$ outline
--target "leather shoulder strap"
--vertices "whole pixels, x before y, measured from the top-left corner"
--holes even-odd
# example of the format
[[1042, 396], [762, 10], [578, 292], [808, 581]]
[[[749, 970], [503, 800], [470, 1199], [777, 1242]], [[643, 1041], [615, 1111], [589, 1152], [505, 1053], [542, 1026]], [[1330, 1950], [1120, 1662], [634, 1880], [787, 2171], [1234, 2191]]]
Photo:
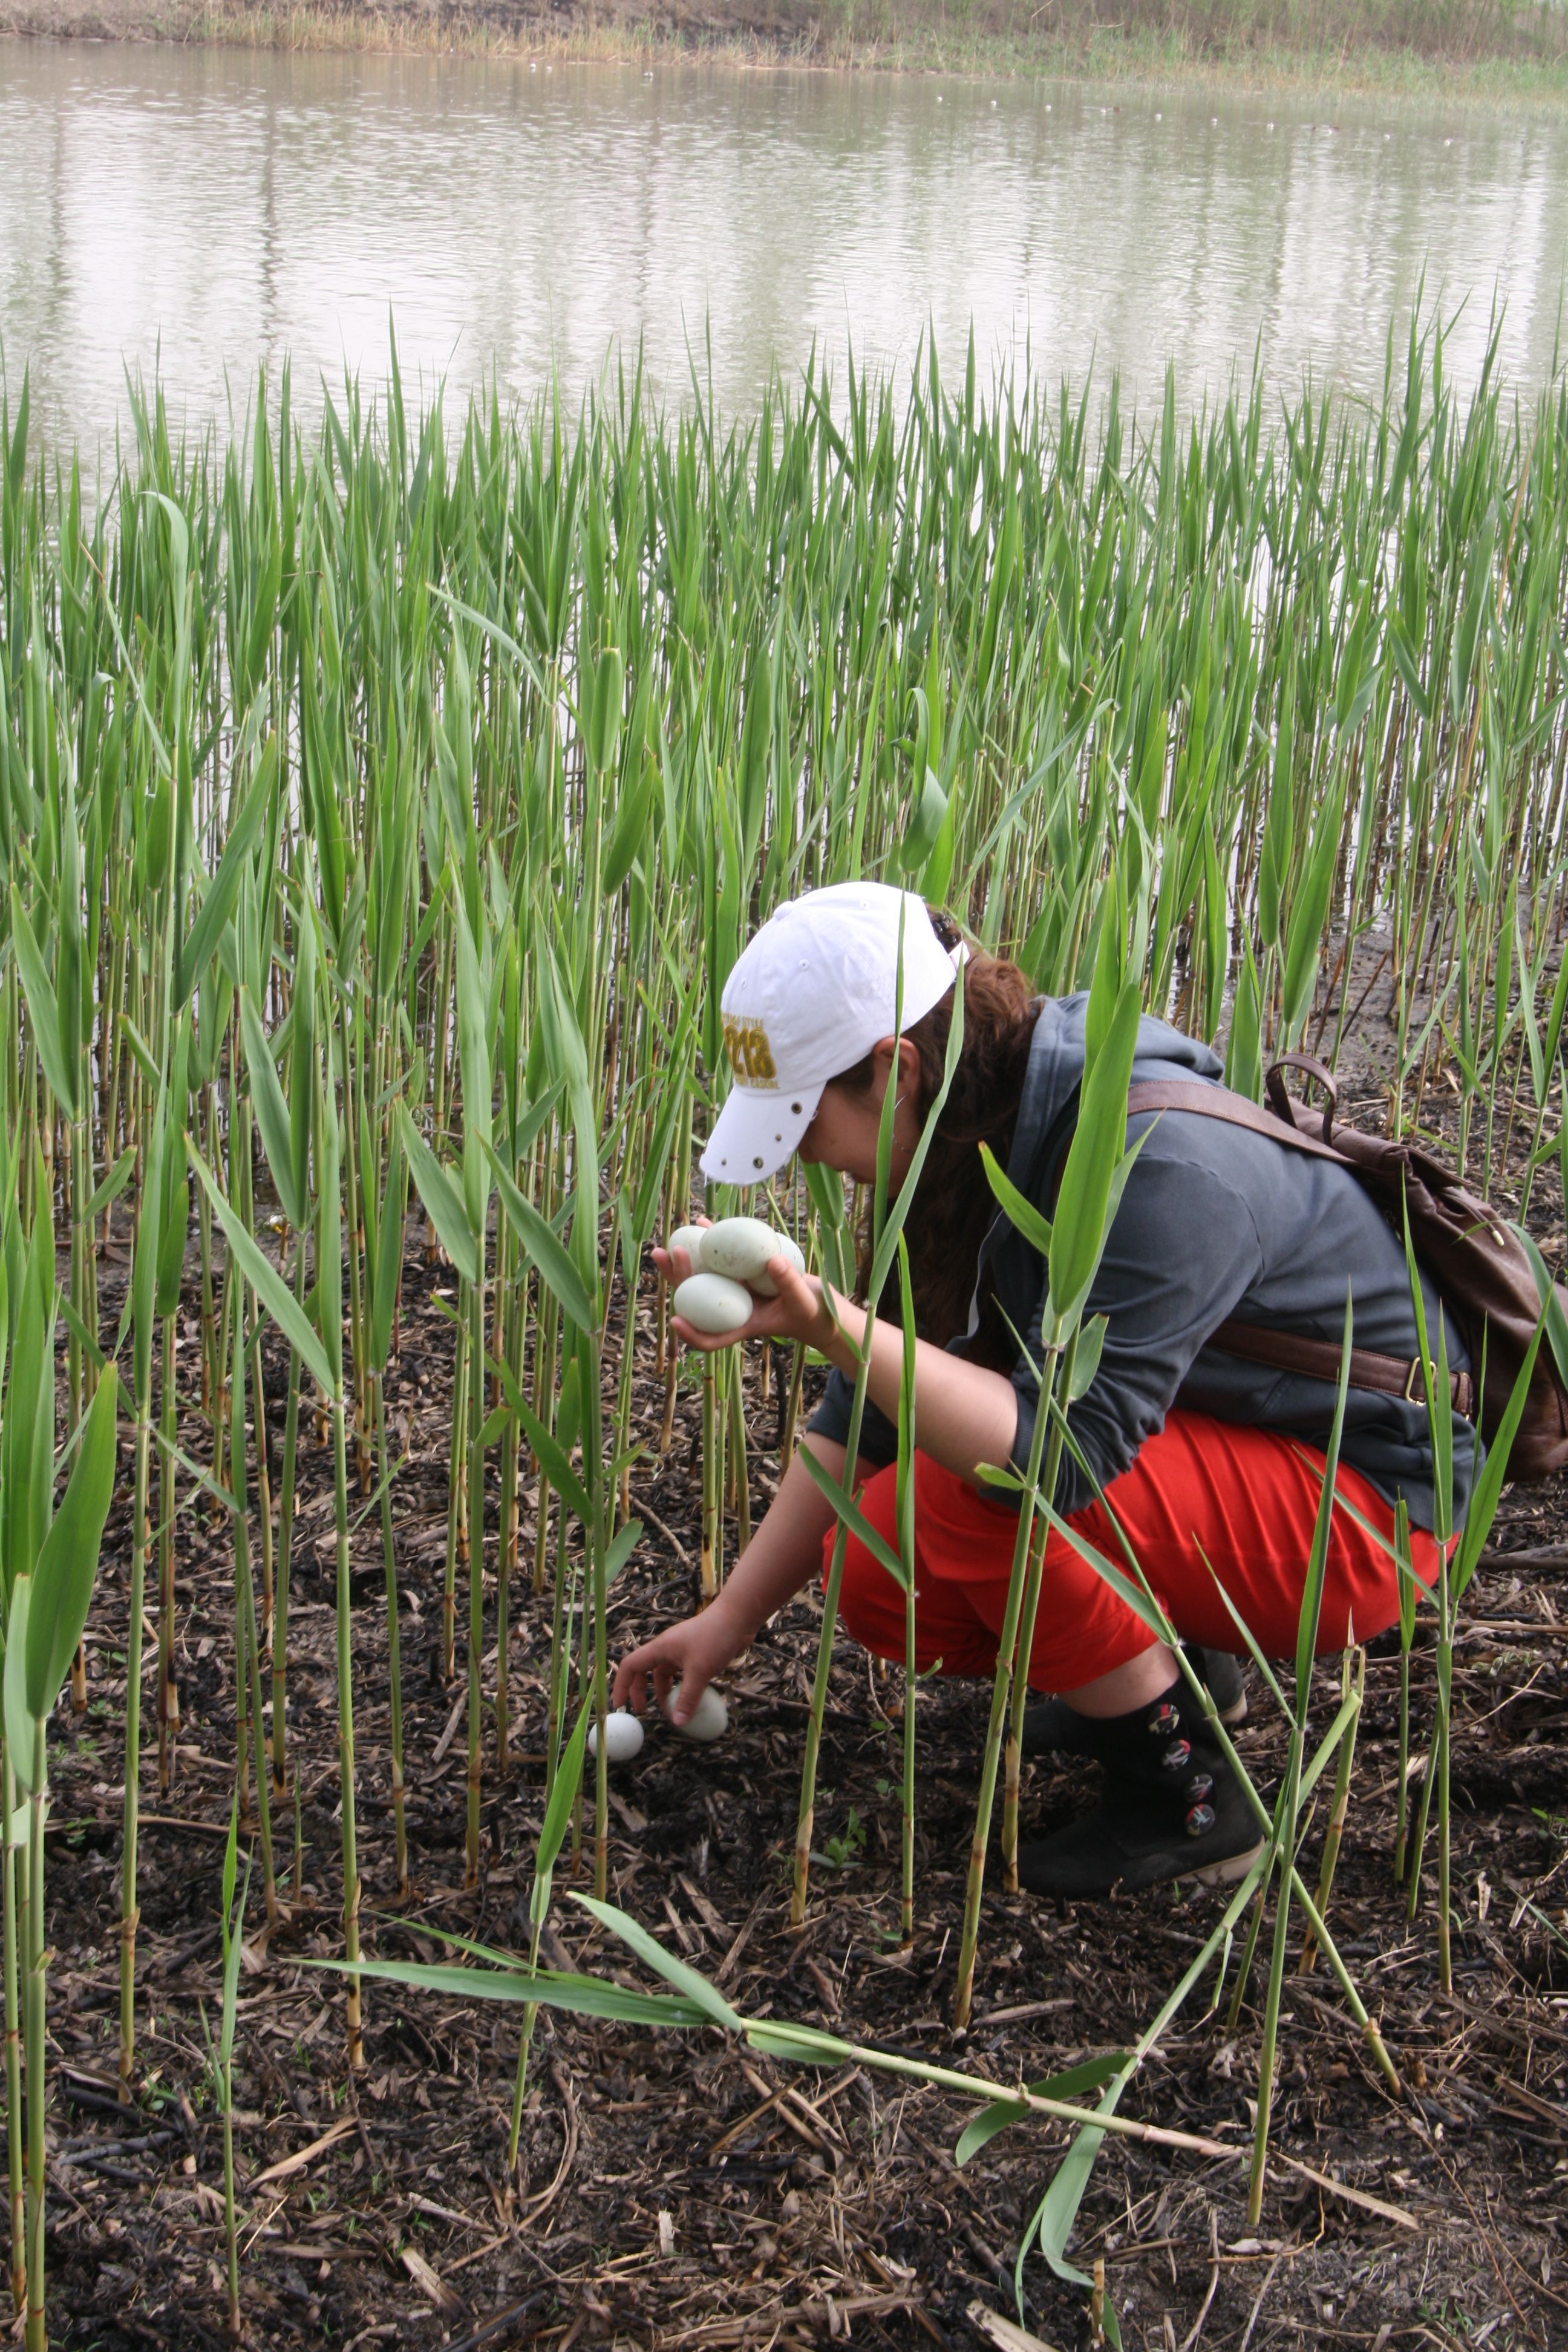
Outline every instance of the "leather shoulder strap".
[[[1169, 1109], [1194, 1113], [1248, 1129], [1283, 1146], [1354, 1171], [1354, 1163], [1339, 1151], [1232, 1090], [1199, 1080], [1137, 1083], [1129, 1087], [1128, 1115]], [[1339, 1380], [1340, 1347], [1294, 1332], [1275, 1330], [1229, 1318], [1209, 1335], [1207, 1344], [1248, 1361], [1332, 1383]], [[1420, 1363], [1352, 1349], [1349, 1379], [1352, 1387], [1415, 1401], [1422, 1394]], [[1450, 1387], [1455, 1410], [1467, 1419], [1474, 1416], [1475, 1392], [1468, 1372], [1452, 1374]]]
[[1340, 1151], [1279, 1119], [1274, 1113], [1227, 1088], [1200, 1080], [1160, 1080], [1135, 1083], [1129, 1088], [1128, 1116], [1165, 1109], [1200, 1115], [1246, 1129], [1284, 1147], [1343, 1166], [1350, 1164]]

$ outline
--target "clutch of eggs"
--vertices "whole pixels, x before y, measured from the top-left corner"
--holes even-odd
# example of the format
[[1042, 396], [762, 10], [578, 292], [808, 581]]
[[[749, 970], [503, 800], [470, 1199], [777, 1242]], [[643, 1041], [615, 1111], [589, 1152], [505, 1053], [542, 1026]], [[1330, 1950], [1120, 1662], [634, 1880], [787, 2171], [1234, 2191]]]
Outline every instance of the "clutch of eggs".
[[[681, 1225], [668, 1237], [668, 1249], [683, 1253], [693, 1271], [676, 1291], [676, 1309], [698, 1328], [715, 1335], [739, 1327], [745, 1319], [727, 1292], [711, 1286], [706, 1278], [731, 1286], [742, 1286], [756, 1297], [776, 1297], [776, 1286], [766, 1269], [773, 1260], [783, 1255], [799, 1271], [804, 1271], [804, 1257], [796, 1244], [756, 1218], [732, 1217], [709, 1226]], [[691, 1286], [705, 1283], [700, 1291]], [[681, 1303], [689, 1293], [689, 1305]]]

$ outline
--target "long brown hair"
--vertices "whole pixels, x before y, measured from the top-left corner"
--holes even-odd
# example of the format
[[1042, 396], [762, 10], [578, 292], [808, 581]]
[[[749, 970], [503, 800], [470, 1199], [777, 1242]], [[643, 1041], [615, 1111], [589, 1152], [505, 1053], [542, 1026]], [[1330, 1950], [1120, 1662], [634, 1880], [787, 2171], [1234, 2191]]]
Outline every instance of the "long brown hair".
[[[963, 1037], [952, 1084], [932, 1137], [906, 1229], [914, 1297], [921, 1336], [942, 1345], [966, 1329], [980, 1246], [997, 1209], [978, 1148], [984, 1140], [1005, 1167], [1008, 1160], [1035, 1024], [1037, 998], [1026, 973], [1012, 961], [973, 950], [963, 964]], [[956, 995], [952, 991], [904, 1033], [919, 1052], [921, 1105], [930, 1105], [941, 1088]], [[1016, 1350], [999, 1327], [991, 1333], [984, 1318], [977, 1349], [1010, 1363]], [[869, 1055], [831, 1082], [862, 1095], [874, 1081], [873, 1057]], [[944, 912], [929, 909], [936, 934], [950, 950], [959, 944], [960, 929]], [[870, 1270], [863, 1235], [860, 1281], [863, 1291]]]

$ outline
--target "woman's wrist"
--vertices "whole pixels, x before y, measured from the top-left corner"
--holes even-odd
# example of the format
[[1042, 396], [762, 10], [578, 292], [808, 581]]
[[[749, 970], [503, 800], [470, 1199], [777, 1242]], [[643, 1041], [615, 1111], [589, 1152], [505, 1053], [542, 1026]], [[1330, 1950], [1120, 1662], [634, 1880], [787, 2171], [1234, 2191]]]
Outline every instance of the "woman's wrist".
[[714, 1598], [700, 1613], [706, 1629], [711, 1633], [716, 1633], [730, 1645], [729, 1655], [732, 1657], [750, 1645], [765, 1619], [756, 1617], [753, 1612], [737, 1605], [731, 1580], [725, 1583]]
[[858, 1341], [851, 1338], [851, 1329], [864, 1329], [864, 1308], [852, 1299], [834, 1290], [824, 1281], [821, 1286], [822, 1324], [821, 1337], [814, 1343], [826, 1360], [853, 1382], [858, 1372], [860, 1357]]

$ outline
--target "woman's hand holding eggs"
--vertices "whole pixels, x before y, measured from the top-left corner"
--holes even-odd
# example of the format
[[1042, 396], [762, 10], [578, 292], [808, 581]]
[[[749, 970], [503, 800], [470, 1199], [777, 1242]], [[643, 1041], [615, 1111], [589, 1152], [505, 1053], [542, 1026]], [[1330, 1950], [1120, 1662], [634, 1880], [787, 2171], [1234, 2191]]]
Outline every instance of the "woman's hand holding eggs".
[[682, 1257], [692, 1269], [677, 1286], [673, 1302], [676, 1316], [696, 1334], [722, 1344], [752, 1326], [758, 1300], [776, 1299], [779, 1290], [767, 1268], [783, 1257], [797, 1274], [804, 1272], [804, 1258], [796, 1244], [757, 1218], [733, 1217], [712, 1224], [681, 1226], [671, 1235], [664, 1256], [667, 1272], [678, 1275]]

